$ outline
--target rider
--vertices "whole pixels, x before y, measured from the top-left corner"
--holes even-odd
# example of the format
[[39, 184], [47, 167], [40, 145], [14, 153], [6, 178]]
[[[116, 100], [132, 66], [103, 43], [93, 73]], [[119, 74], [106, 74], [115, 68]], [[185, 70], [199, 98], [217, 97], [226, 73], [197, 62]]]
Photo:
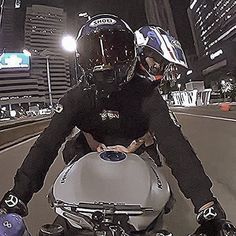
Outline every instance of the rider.
[[73, 88], [60, 100], [55, 113], [49, 125], [35, 142], [15, 176], [13, 188], [5, 194], [1, 202], [1, 208], [8, 212], [15, 212], [23, 216], [27, 215], [26, 206], [31, 199], [33, 194], [42, 188], [46, 174], [49, 168], [55, 159], [62, 144], [75, 126], [84, 132], [99, 144], [110, 146], [120, 144], [126, 147], [134, 140], [143, 142], [144, 137], [154, 135], [157, 139], [160, 151], [165, 156], [166, 161], [186, 198], [190, 198], [195, 208], [198, 222], [202, 225], [209, 224], [213, 226], [219, 220], [225, 224], [225, 213], [211, 191], [212, 184], [190, 144], [184, 137], [179, 127], [170, 117], [168, 108], [155, 85], [147, 78], [140, 75], [140, 68], [137, 62], [136, 46], [134, 42], [134, 34], [128, 25], [122, 20], [115, 16], [106, 14], [94, 16], [82, 27], [78, 35], [77, 44], [78, 63], [83, 72], [82, 82]]
[[[171, 81], [171, 83], [175, 83], [177, 78], [177, 71], [176, 65], [179, 65], [188, 68], [186, 59], [184, 53], [180, 44], [177, 40], [168, 33], [160, 28], [155, 26], [145, 26], [135, 31], [135, 39], [137, 47], [137, 52], [138, 60], [140, 64], [140, 68], [139, 72], [140, 76], [148, 77], [152, 82], [154, 84], [158, 86], [165, 81]], [[65, 163], [69, 163], [77, 154], [77, 159], [85, 154], [80, 150], [85, 148], [89, 137], [90, 143], [93, 139], [83, 132], [79, 132], [74, 136], [68, 140], [63, 151], [63, 156]], [[148, 153], [154, 160], [157, 166], [162, 166], [161, 161], [157, 148], [156, 142], [152, 143], [154, 144], [144, 148]], [[173, 113], [174, 112], [169, 111], [171, 116], [176, 122], [176, 124], [180, 125], [177, 120]], [[128, 151], [123, 149], [122, 151]]]
[[172, 84], [176, 82], [178, 75], [178, 70], [177, 65], [188, 69], [186, 58], [183, 50], [179, 41], [169, 34], [171, 33], [165, 31], [159, 27], [155, 26], [144, 26], [135, 31], [135, 35], [136, 41], [138, 48], [139, 56], [141, 64], [141, 68], [146, 72], [150, 80], [154, 82], [157, 81], [159, 85], [162, 81], [170, 81]]

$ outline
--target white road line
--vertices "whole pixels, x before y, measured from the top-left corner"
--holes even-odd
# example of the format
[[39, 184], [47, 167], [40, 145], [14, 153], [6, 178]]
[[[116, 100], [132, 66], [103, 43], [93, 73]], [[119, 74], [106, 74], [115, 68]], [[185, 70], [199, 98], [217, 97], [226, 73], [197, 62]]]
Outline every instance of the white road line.
[[26, 143], [30, 141], [39, 137], [39, 135], [35, 136], [24, 141], [23, 141], [11, 146], [0, 151], [0, 155], [1, 154], [9, 150], [18, 146]]
[[176, 114], [190, 116], [204, 118], [219, 120], [234, 122], [236, 122], [236, 119], [227, 118], [219, 117], [212, 116], [200, 115], [193, 114], [187, 113], [177, 112], [173, 112]]

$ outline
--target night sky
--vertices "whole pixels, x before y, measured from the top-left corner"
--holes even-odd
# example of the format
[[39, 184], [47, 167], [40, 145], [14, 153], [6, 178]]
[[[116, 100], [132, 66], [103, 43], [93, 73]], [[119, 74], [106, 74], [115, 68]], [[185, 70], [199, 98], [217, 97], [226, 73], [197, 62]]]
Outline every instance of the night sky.
[[[117, 15], [126, 20], [133, 30], [135, 30], [144, 25], [147, 24], [147, 20], [145, 14], [144, 0], [82, 0], [67, 0], [67, 6], [73, 14], [77, 11], [78, 12], [88, 12], [92, 16], [96, 14], [103, 13], [112, 13]], [[175, 23], [177, 30], [178, 37], [183, 47], [188, 54], [194, 54], [195, 52], [190, 24], [188, 18], [187, 13], [187, 9], [190, 4], [190, 0], [170, 0], [170, 2], [172, 9]]]
[[[79, 25], [74, 24], [72, 20], [77, 14], [83, 12], [87, 12], [91, 16], [102, 13], [111, 13], [119, 16], [123, 19], [126, 20], [133, 30], [135, 30], [143, 25], [147, 25], [147, 20], [145, 15], [144, 0], [63, 0], [25, 0], [28, 5], [33, 3], [36, 4], [48, 4], [46, 5], [65, 7], [68, 17], [69, 15], [68, 31], [74, 34], [78, 31]], [[178, 37], [187, 54], [191, 54], [195, 53], [192, 35], [190, 26], [187, 14], [187, 9], [190, 4], [190, 0], [170, 0], [170, 2], [172, 9], [175, 23], [177, 31]], [[77, 17], [77, 22], [81, 20], [81, 25], [85, 19], [78, 19]]]
[[190, 0], [170, 0], [170, 3], [171, 5], [174, 18], [175, 25], [177, 30], [178, 37], [183, 47], [188, 54], [195, 54], [195, 51], [193, 41], [192, 33], [188, 17], [187, 12], [187, 10], [190, 5]]
[[[75, 14], [75, 12], [88, 12], [88, 14], [92, 16], [96, 14], [105, 13], [110, 13], [115, 14], [126, 20], [133, 30], [135, 30], [144, 25], [147, 24], [147, 20], [145, 14], [144, 0], [97, 0], [67, 0], [66, 3], [69, 14]], [[187, 14], [187, 9], [190, 4], [190, 0], [170, 0], [170, 2], [172, 9], [175, 23], [177, 30], [178, 37], [187, 54], [191, 54], [195, 53], [193, 42], [192, 34]]]
[[71, 1], [66, 3], [69, 15], [71, 14], [75, 14], [81, 12], [86, 12], [91, 16], [98, 14], [107, 13], [114, 14], [120, 17], [126, 21], [134, 31], [136, 29], [143, 25], [147, 24], [144, 7], [144, 1], [142, 0], [88, 0], [69, 0]]

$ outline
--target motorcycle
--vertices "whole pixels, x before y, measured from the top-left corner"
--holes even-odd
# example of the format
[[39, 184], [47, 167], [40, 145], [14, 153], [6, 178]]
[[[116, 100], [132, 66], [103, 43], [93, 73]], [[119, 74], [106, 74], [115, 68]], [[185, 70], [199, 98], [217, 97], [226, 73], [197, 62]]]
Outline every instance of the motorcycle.
[[[93, 236], [142, 236], [147, 235], [154, 236], [173, 236], [170, 232], [162, 229], [163, 225], [163, 215], [169, 213], [172, 208], [174, 202], [169, 185], [152, 159], [145, 153], [138, 155], [131, 153], [125, 153], [117, 151], [106, 151], [89, 153], [80, 159], [67, 165], [59, 175], [55, 181], [48, 196], [49, 202], [58, 215], [53, 224], [47, 224], [42, 226], [38, 236], [76, 236], [80, 235]], [[0, 210], [0, 236], [30, 236], [22, 217], [14, 213], [7, 213]], [[201, 226], [190, 236], [213, 236], [236, 235], [236, 228], [228, 221], [223, 221], [219, 220], [219, 224], [213, 232], [209, 224], [209, 232]]]
[[[171, 210], [173, 203], [173, 198], [168, 183], [152, 159], [145, 153], [139, 155], [114, 151], [104, 151], [102, 152], [91, 152], [80, 159], [68, 165], [59, 175], [53, 185], [49, 195], [49, 202], [58, 215], [53, 225], [45, 225], [40, 231], [40, 235], [76, 235], [86, 234], [97, 235], [125, 235], [138, 234], [142, 235], [162, 232], [163, 216]], [[64, 234], [58, 234], [57, 229], [61, 231], [61, 225], [64, 230]], [[54, 234], [50, 232], [45, 231], [55, 231]], [[168, 233], [161, 235], [172, 235]]]

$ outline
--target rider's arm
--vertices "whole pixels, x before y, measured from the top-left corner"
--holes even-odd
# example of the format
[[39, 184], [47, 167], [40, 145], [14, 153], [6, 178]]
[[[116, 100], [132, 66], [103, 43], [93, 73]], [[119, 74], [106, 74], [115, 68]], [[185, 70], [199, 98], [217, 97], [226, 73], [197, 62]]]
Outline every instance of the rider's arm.
[[80, 96], [79, 88], [74, 88], [67, 93], [60, 101], [58, 112], [55, 113], [49, 125], [43, 132], [32, 147], [29, 152], [20, 168], [18, 170], [14, 179], [14, 186], [12, 190], [16, 196], [22, 200], [26, 205], [32, 196], [32, 194], [40, 190], [43, 185], [44, 180], [48, 170], [51, 165], [55, 159], [62, 144], [71, 131], [75, 125], [76, 116], [77, 116], [80, 105], [78, 101], [81, 101], [82, 95]]
[[177, 180], [179, 186], [181, 190], [184, 194], [186, 198], [190, 198], [193, 203], [196, 212], [205, 204], [213, 200], [213, 195], [210, 189], [213, 186], [209, 178], [205, 173], [201, 163], [197, 157], [190, 144], [185, 138], [182, 133], [180, 128], [170, 117], [168, 108], [165, 101], [162, 98], [158, 90], [155, 90], [152, 95], [148, 97], [144, 103], [144, 111], [148, 114], [150, 125], [150, 130], [154, 132], [156, 136], [160, 151], [165, 157], [168, 165], [171, 169], [173, 174]]

